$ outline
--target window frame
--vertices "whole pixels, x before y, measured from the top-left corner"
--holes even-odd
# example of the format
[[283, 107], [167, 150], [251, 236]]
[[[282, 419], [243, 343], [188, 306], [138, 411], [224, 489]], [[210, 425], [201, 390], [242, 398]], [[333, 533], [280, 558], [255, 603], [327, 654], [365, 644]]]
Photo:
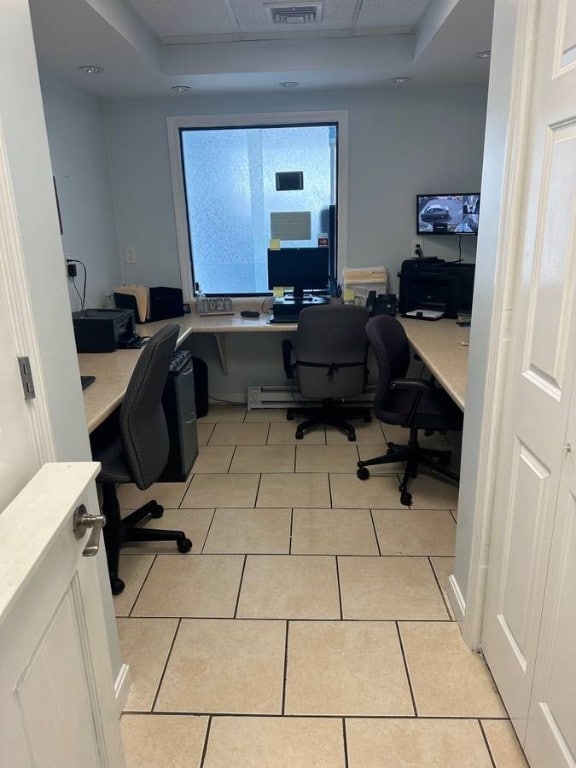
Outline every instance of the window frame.
[[[193, 128], [216, 129], [220, 128], [294, 126], [312, 124], [335, 123], [338, 127], [337, 158], [338, 173], [337, 188], [337, 223], [338, 239], [337, 268], [340, 272], [347, 263], [348, 178], [348, 110], [343, 110], [327, 111], [270, 113], [256, 113], [236, 115], [193, 115], [167, 117], [167, 125], [170, 162], [181, 285], [186, 302], [195, 297], [193, 281], [193, 259], [191, 251], [186, 205], [186, 199], [180, 136], [181, 129]], [[264, 294], [248, 294], [260, 297]]]

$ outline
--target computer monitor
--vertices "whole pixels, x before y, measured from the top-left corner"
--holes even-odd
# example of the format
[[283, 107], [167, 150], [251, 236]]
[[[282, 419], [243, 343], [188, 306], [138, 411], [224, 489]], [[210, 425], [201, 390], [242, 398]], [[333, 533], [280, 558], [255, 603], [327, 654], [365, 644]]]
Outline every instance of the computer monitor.
[[329, 281], [329, 248], [325, 247], [283, 248], [276, 250], [268, 249], [268, 286], [271, 290], [276, 287], [292, 287], [294, 292], [294, 298], [302, 300], [305, 290], [326, 289]]
[[476, 193], [460, 193], [456, 194], [435, 194], [417, 195], [417, 234], [434, 235], [476, 235], [478, 231], [480, 204], [480, 195]]

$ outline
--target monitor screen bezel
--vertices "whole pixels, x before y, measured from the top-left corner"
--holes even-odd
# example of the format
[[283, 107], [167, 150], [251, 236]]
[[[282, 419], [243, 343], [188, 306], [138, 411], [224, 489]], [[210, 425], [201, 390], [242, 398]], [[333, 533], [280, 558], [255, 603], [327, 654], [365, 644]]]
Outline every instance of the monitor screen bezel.
[[416, 196], [416, 234], [419, 236], [447, 236], [451, 237], [456, 236], [462, 236], [466, 237], [478, 235], [474, 232], [458, 232], [452, 231], [440, 232], [436, 232], [428, 230], [420, 230], [420, 198], [439, 198], [456, 197], [477, 196], [480, 203], [481, 192], [445, 192], [443, 193], [418, 193]]

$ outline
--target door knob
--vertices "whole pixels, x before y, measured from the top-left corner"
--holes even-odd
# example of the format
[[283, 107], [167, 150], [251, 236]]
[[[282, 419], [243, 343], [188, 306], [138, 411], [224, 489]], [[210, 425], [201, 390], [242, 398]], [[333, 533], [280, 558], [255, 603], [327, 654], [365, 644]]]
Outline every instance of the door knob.
[[87, 511], [85, 505], [82, 504], [76, 508], [73, 518], [73, 533], [77, 539], [81, 539], [85, 534], [87, 529], [91, 529], [91, 533], [85, 548], [82, 552], [83, 556], [92, 556], [96, 555], [99, 549], [99, 542], [100, 532], [106, 522], [106, 517], [102, 515], [90, 515]]

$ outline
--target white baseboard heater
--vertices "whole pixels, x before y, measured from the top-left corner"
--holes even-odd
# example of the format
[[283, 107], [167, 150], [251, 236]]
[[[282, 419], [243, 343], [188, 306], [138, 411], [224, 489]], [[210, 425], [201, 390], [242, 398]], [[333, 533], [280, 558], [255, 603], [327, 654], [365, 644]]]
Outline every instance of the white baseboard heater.
[[[246, 401], [248, 410], [260, 408], [286, 408], [292, 406], [296, 407], [310, 405], [318, 405], [318, 401], [310, 401], [303, 398], [296, 388], [285, 385], [266, 385], [262, 386], [247, 386], [247, 393]], [[354, 397], [353, 399], [347, 400], [345, 404], [351, 406], [364, 405], [373, 401], [376, 390], [376, 385], [368, 385], [364, 393]]]

